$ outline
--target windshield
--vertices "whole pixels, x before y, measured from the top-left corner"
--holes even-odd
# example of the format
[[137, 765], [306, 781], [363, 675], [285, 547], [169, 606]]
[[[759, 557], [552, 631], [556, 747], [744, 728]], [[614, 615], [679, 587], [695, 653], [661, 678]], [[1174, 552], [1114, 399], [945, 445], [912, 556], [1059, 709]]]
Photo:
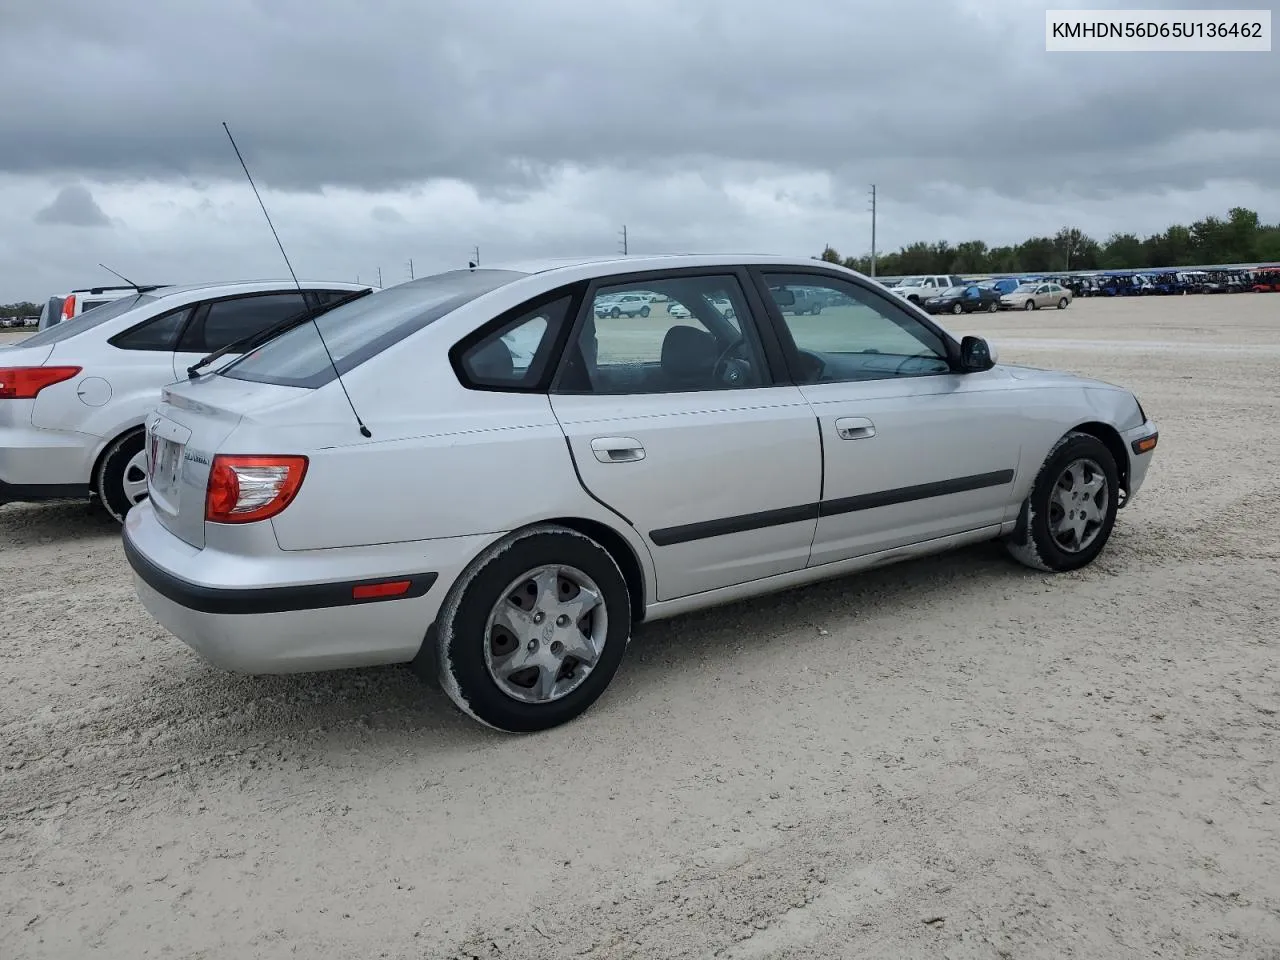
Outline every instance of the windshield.
[[[334, 379], [334, 366], [344, 374], [413, 333], [480, 296], [527, 275], [515, 271], [463, 269], [427, 277], [381, 290], [329, 311], [310, 322], [292, 328], [216, 372], [222, 375], [241, 380], [317, 389]], [[319, 326], [323, 341], [315, 330]]]
[[957, 297], [964, 293], [967, 288], [962, 286], [955, 286], [947, 289], [940, 295], [945, 298], [952, 298]]
[[159, 298], [144, 293], [120, 298], [103, 304], [76, 317], [47, 328], [19, 342], [21, 346], [40, 346], [52, 344], [68, 339], [140, 307], [153, 302]]

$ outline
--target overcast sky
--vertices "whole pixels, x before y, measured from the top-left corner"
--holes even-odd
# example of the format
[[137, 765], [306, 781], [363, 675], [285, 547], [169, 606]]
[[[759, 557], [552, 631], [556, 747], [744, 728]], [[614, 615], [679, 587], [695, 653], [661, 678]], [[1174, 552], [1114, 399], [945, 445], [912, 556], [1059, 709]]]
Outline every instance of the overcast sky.
[[[921, 239], [1015, 241], [1071, 223], [1100, 238], [1119, 228], [1147, 232], [1242, 204], [1280, 221], [1280, 54], [1045, 54], [1043, 0], [468, 0], [41, 0], [0, 9], [0, 303], [111, 280], [99, 260], [142, 283], [281, 276], [284, 267], [221, 125], [229, 122], [299, 274], [313, 278], [395, 282], [440, 269], [463, 266], [478, 243], [482, 261], [614, 252], [625, 222], [632, 252], [736, 251], [817, 254], [827, 242], [850, 255], [870, 248], [869, 184], [878, 184], [880, 250]], [[1163, 3], [1159, 7], [1231, 8], [1248, 3]], [[1096, 0], [1057, 7], [1135, 7]]]

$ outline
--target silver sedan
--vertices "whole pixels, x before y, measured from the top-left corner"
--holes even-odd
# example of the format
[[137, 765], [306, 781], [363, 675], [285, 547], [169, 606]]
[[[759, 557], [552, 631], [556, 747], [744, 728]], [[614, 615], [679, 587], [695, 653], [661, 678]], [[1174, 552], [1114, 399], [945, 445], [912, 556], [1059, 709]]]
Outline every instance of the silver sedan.
[[[504, 731], [544, 730], [582, 714], [604, 692], [622, 660], [635, 624], [985, 540], [1001, 540], [1016, 560], [1040, 571], [1071, 571], [1091, 563], [1105, 547], [1120, 509], [1140, 491], [1157, 442], [1157, 428], [1129, 390], [1073, 375], [998, 363], [992, 346], [977, 336], [955, 337], [926, 314], [857, 272], [807, 259], [682, 256], [531, 264], [453, 271], [370, 293], [288, 330], [236, 360], [167, 387], [145, 430], [149, 497], [126, 515], [124, 545], [141, 601], [157, 620], [212, 663], [231, 670], [270, 674], [409, 661], [473, 718]], [[637, 293], [664, 298], [669, 306], [642, 319], [598, 308]], [[796, 313], [796, 303], [823, 303], [821, 313]]]

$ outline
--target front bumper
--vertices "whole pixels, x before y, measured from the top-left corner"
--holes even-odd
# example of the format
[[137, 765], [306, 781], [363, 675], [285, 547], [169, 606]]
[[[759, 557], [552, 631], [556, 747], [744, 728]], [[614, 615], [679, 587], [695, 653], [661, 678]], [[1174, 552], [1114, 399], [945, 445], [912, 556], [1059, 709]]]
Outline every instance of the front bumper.
[[1143, 441], [1158, 441], [1158, 428], [1154, 421], [1147, 419], [1144, 423], [1124, 432], [1122, 436], [1129, 459], [1129, 479], [1124, 504], [1128, 505], [1143, 485], [1156, 448], [1153, 442], [1149, 447]]
[[[233, 557], [212, 547], [195, 548], [166, 530], [146, 501], [128, 512], [123, 533], [124, 552], [133, 572], [137, 596], [153, 618], [214, 666], [234, 672], [258, 674], [303, 672], [405, 662], [415, 657], [448, 589], [461, 571], [496, 535], [313, 551], [275, 551], [266, 555]], [[409, 580], [408, 592], [393, 598], [355, 599], [352, 589], [364, 583]]]

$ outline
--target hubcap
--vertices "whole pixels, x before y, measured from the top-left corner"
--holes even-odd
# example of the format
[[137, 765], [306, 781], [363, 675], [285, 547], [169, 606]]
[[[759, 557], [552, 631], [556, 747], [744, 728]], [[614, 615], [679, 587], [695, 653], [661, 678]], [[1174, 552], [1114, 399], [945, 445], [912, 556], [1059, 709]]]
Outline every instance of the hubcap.
[[1069, 553], [1077, 553], [1089, 547], [1098, 537], [1107, 513], [1109, 502], [1109, 490], [1105, 474], [1097, 463], [1091, 459], [1083, 458], [1072, 462], [1061, 473], [1050, 496], [1048, 525], [1051, 534], [1058, 547]]
[[545, 565], [532, 569], [510, 583], [492, 609], [485, 628], [485, 663], [493, 680], [504, 694], [525, 703], [548, 703], [564, 697], [580, 687], [599, 661], [608, 633], [607, 611], [600, 588], [582, 571], [565, 565]]
[[147, 469], [145, 449], [134, 455], [127, 463], [123, 473], [123, 493], [130, 504], [135, 505], [146, 499], [148, 495]]

